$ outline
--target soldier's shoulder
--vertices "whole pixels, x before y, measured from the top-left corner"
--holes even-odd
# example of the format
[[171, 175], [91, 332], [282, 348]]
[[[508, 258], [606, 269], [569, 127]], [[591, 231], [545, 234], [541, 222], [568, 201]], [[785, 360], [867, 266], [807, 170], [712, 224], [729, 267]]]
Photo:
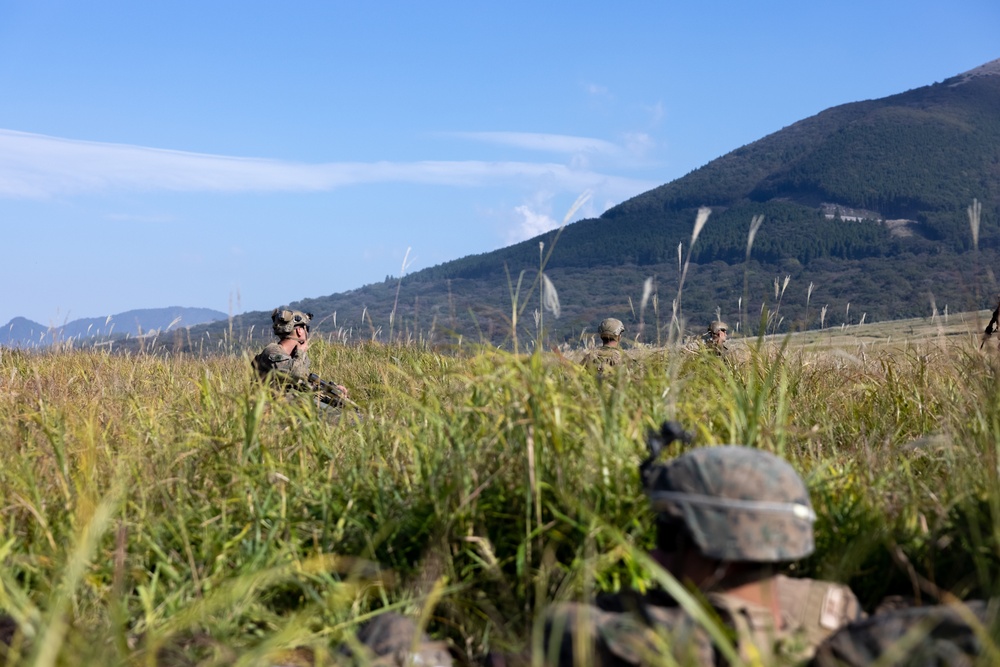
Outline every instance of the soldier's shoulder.
[[259, 356], [266, 358], [272, 361], [277, 361], [291, 358], [291, 357], [280, 344], [272, 342], [263, 348]]
[[807, 643], [814, 648], [832, 633], [847, 624], [862, 619], [864, 614], [856, 596], [848, 586], [834, 582], [804, 578], [790, 578], [782, 575], [777, 578], [779, 603], [786, 616], [795, 620], [801, 627]]
[[262, 378], [271, 372], [288, 370], [294, 363], [292, 358], [278, 343], [271, 343], [264, 347], [252, 360], [252, 366]]

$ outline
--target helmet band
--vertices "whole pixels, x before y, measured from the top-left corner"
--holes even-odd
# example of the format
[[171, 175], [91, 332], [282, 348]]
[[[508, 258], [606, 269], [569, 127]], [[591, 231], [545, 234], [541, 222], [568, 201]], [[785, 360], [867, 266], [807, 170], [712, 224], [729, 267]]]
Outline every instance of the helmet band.
[[743, 500], [672, 491], [657, 491], [649, 493], [653, 510], [661, 510], [671, 503], [677, 503], [729, 509], [736, 509], [779, 514], [790, 514], [796, 518], [815, 522], [816, 514], [809, 506], [799, 503], [786, 503], [771, 501]]

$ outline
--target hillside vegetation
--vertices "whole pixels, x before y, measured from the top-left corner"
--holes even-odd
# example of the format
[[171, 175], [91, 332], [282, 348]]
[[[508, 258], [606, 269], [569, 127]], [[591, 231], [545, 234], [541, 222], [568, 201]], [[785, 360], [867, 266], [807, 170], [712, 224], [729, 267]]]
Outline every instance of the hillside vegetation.
[[80, 350], [27, 353], [0, 349], [0, 533], [0, 603], [22, 626], [12, 664], [297, 664], [291, 658], [327, 663], [329, 654], [369, 615], [393, 608], [415, 615], [463, 661], [479, 663], [489, 651], [518, 651], [527, 644], [540, 611], [553, 600], [585, 599], [596, 590], [650, 586], [653, 576], [635, 555], [652, 544], [654, 530], [637, 475], [646, 431], [670, 417], [697, 431], [697, 444], [744, 443], [786, 456], [806, 479], [818, 514], [816, 554], [794, 572], [846, 581], [869, 609], [889, 593], [935, 600], [947, 592], [965, 598], [996, 594], [1000, 573], [1000, 360], [993, 341], [980, 352], [971, 317], [926, 322], [930, 329], [922, 339], [831, 340], [852, 328], [823, 330], [822, 347], [799, 337], [737, 341], [731, 363], [670, 348], [633, 348], [637, 368], [615, 386], [600, 386], [570, 359], [554, 353], [519, 355], [467, 346], [446, 356], [421, 345], [335, 344], [316, 339], [311, 352], [315, 370], [348, 386], [363, 408], [363, 420], [331, 422], [306, 404], [276, 400], [249, 377], [249, 354], [230, 344], [207, 357]]
[[[1000, 85], [1000, 66], [973, 77], [962, 76], [885, 98], [836, 106], [735, 150], [682, 177], [614, 207], [597, 219], [583, 220], [507, 248], [463, 258], [347, 292], [295, 301], [348, 336], [396, 342], [428, 337], [438, 343], [472, 340], [513, 349], [515, 337], [538, 338], [532, 313], [539, 308], [538, 289], [527, 289], [542, 267], [557, 289], [562, 306], [560, 318], [546, 318], [547, 344], [576, 341], [606, 316], [619, 317], [633, 330], [656, 319], [656, 314], [638, 312], [646, 281], [651, 278], [660, 321], [670, 321], [683, 263], [691, 261], [681, 309], [689, 333], [700, 329], [718, 313], [729, 321], [778, 306], [771, 284], [791, 280], [781, 299], [783, 333], [820, 325], [812, 308], [828, 307], [826, 323], [855, 324], [865, 312], [868, 322], [931, 315], [935, 309], [970, 310], [992, 306], [998, 285], [992, 269], [1000, 259]], [[234, 328], [242, 335], [268, 327], [267, 312], [250, 312], [229, 323], [194, 328], [193, 338]], [[695, 244], [690, 241], [697, 209], [710, 206], [713, 214]], [[755, 216], [764, 216], [747, 263], [748, 231]], [[975, 233], [970, 224], [969, 207], [976, 201], [981, 207]], [[514, 323], [513, 304], [526, 306]]]

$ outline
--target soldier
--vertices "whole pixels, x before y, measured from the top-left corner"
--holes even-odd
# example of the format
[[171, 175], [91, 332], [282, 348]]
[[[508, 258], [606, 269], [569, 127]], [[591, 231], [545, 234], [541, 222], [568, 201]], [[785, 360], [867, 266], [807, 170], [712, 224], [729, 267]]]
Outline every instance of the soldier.
[[[272, 382], [278, 387], [285, 390], [314, 391], [319, 380], [315, 375], [310, 374], [308, 354], [310, 325], [313, 314], [284, 308], [275, 308], [271, 315], [273, 332], [280, 340], [269, 344], [253, 359], [252, 364], [261, 379]], [[348, 393], [346, 388], [340, 385], [330, 385], [330, 389], [341, 394], [343, 399], [347, 399]]]
[[702, 337], [702, 342], [718, 354], [723, 354], [728, 350], [726, 343], [728, 336], [728, 325], [724, 322], [719, 320], [715, 320], [710, 323], [706, 332]]
[[285, 386], [307, 381], [309, 373], [309, 360], [307, 354], [309, 343], [309, 334], [312, 314], [277, 307], [271, 313], [272, 329], [279, 341], [268, 344], [253, 360], [252, 365], [262, 380], [273, 379]]
[[615, 367], [625, 362], [625, 357], [620, 347], [621, 336], [625, 331], [624, 323], [615, 318], [606, 318], [599, 324], [598, 333], [602, 341], [602, 346], [598, 349], [589, 351], [582, 361], [583, 365], [596, 374], [600, 380], [615, 374]]
[[[657, 517], [657, 548], [651, 555], [668, 572], [696, 593], [710, 617], [724, 623], [738, 653], [749, 664], [774, 664], [778, 660], [806, 660], [827, 635], [862, 615], [857, 599], [846, 585], [808, 579], [793, 579], [777, 573], [779, 564], [804, 558], [813, 552], [813, 512], [804, 482], [787, 462], [767, 452], [740, 446], [719, 446], [690, 450], [667, 464], [656, 462], [656, 447], [641, 468], [643, 483]], [[609, 665], [656, 665], [672, 658], [682, 665], [718, 665], [726, 662], [704, 627], [662, 590], [646, 594], [624, 593], [600, 597], [594, 605], [566, 603], [554, 606], [545, 617], [545, 664], [567, 667], [578, 664]], [[660, 432], [650, 442], [664, 444], [683, 432], [675, 424], [665, 424]]]

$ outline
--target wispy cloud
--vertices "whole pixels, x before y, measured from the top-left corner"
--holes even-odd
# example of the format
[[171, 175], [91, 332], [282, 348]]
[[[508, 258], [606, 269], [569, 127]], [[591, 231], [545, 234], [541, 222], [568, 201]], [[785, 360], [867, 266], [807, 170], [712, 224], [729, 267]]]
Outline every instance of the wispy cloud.
[[159, 223], [164, 224], [175, 222], [174, 216], [166, 215], [139, 215], [138, 214], [107, 214], [104, 219], [114, 222], [155, 224]]
[[665, 109], [662, 101], [659, 101], [645, 109], [648, 111], [650, 118], [650, 123], [653, 127], [659, 125], [665, 117]]
[[[652, 188], [658, 184], [553, 162], [487, 161], [348, 162], [312, 164], [175, 151], [130, 145], [80, 141], [0, 129], [0, 198], [35, 198], [110, 191], [247, 192], [292, 192], [325, 191], [366, 183], [411, 183], [466, 187], [505, 185], [535, 186], [539, 183], [560, 191], [578, 192], [590, 188], [617, 200]], [[546, 145], [557, 152], [621, 150], [602, 140], [518, 133], [474, 133], [480, 137], [489, 136], [538, 145]]]
[[475, 141], [530, 151], [545, 152], [567, 156], [567, 165], [576, 170], [587, 170], [593, 168], [593, 164], [599, 164], [606, 168], [648, 166], [646, 158], [656, 144], [649, 135], [643, 132], [627, 133], [622, 136], [620, 143], [595, 138], [556, 134], [515, 132], [452, 132], [445, 135]]
[[582, 85], [585, 92], [592, 96], [604, 98], [605, 97], [610, 97], [610, 91], [606, 86], [591, 82], [587, 82]]
[[629, 153], [638, 157], [644, 156], [650, 153], [655, 146], [655, 142], [651, 136], [646, 133], [640, 132], [630, 133], [625, 135], [625, 144]]
[[622, 148], [611, 142], [594, 138], [557, 134], [514, 132], [449, 132], [450, 136], [523, 149], [563, 154], [591, 153], [596, 154], [617, 155], [622, 152]]

